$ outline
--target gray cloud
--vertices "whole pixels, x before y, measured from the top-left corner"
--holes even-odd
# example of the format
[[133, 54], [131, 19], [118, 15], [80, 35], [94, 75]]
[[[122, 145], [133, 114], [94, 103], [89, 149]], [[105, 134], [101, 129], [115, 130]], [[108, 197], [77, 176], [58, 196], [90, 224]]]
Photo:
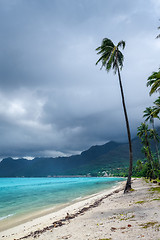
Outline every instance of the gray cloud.
[[160, 41], [154, 39], [158, 32], [160, 2], [156, 0], [129, 1], [81, 0], [48, 0], [44, 1], [40, 0], [33, 1], [29, 0], [0, 0], [0, 100], [0, 132], [1, 136], [0, 145], [0, 157], [11, 156], [17, 157], [22, 156], [53, 156], [73, 154], [83, 150], [94, 144], [100, 144], [110, 140], [127, 141], [125, 125], [117, 76], [104, 70], [100, 71], [100, 66], [94, 66], [98, 58], [94, 49], [99, 46], [104, 37], [109, 37], [116, 43], [122, 39], [126, 41], [126, 47], [124, 51], [125, 60], [122, 77], [133, 138], [135, 137], [137, 126], [142, 122], [142, 112], [147, 106], [151, 106], [157, 96], [149, 97], [146, 85], [146, 79], [153, 71], [158, 69], [159, 63]]

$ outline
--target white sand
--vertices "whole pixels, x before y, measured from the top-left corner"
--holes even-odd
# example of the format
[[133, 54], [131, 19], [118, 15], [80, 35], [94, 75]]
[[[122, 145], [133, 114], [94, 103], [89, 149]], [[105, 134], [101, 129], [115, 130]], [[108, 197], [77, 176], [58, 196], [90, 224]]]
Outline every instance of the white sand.
[[52, 223], [65, 217], [69, 213], [70, 215], [75, 213], [114, 191], [113, 189], [102, 193], [61, 210], [36, 219], [0, 233], [0, 239], [9, 240], [18, 239], [38, 230], [40, 231], [27, 238], [29, 240], [33, 239], [46, 240], [60, 240], [64, 239], [77, 240], [98, 240], [102, 239], [121, 240], [133, 240], [137, 239], [152, 240], [160, 240], [160, 193], [149, 191], [152, 185], [154, 187], [158, 185], [154, 184], [147, 184], [143, 179], [136, 179], [132, 185], [134, 191], [123, 195], [122, 184], [116, 189], [122, 189], [117, 193], [115, 193], [104, 199], [102, 201], [99, 206], [90, 208], [90, 209], [72, 219], [64, 221], [64, 225], [59, 227], [47, 229], [45, 231], [41, 232], [46, 226], [54, 225]]

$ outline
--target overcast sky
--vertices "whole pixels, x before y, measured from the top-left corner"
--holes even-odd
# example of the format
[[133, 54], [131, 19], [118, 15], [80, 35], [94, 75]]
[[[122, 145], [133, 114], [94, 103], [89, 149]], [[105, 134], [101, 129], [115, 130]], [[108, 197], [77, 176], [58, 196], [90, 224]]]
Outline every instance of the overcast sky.
[[100, 65], [96, 66], [95, 64], [99, 57], [95, 50], [101, 43], [104, 37], [110, 38], [116, 44], [122, 40], [126, 41], [126, 47], [124, 51], [124, 67], [121, 73], [132, 134], [132, 138], [136, 136], [136, 129], [143, 120], [142, 116], [146, 106], [151, 106], [157, 95], [149, 97], [149, 90], [146, 86], [146, 81], [149, 75], [160, 67], [160, 39], [154, 39], [160, 33], [157, 28], [160, 24], [160, 0], [138, 0], [132, 1], [124, 0], [9, 0], [0, 0], [0, 157], [25, 157], [71, 155], [86, 149], [93, 145], [105, 143], [110, 140], [121, 141], [127, 141], [127, 137], [118, 79], [112, 72], [108, 73], [104, 70], [100, 70]]

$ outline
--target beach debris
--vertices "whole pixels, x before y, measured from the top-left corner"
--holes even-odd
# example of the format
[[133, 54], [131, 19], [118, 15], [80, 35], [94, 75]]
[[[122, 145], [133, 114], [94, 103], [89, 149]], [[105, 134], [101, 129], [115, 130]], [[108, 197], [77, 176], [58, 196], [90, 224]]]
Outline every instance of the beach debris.
[[69, 239], [72, 235], [70, 233], [69, 235], [63, 236], [62, 239]]
[[111, 231], [114, 231], [118, 229], [114, 227], [111, 227]]
[[70, 214], [68, 212], [65, 218], [67, 220], [69, 220], [75, 218], [75, 214]]
[[[80, 210], [74, 214], [71, 214], [67, 213], [66, 217], [61, 219], [58, 221], [53, 222], [52, 225], [42, 228], [44, 229], [33, 231], [35, 232], [31, 232], [27, 235], [23, 237], [14, 240], [19, 240], [26, 239], [30, 237], [36, 238], [38, 237], [45, 232], [61, 226], [66, 224], [69, 220], [74, 218], [78, 216], [78, 215], [82, 215], [87, 211], [90, 209], [94, 208], [100, 205], [104, 199], [109, 198], [107, 197], [111, 196], [116, 193], [120, 192], [123, 188], [119, 188], [118, 190], [113, 191], [113, 192], [108, 194], [97, 200], [92, 204], [86, 207], [84, 207]], [[110, 228], [113, 230], [111, 231], [115, 231], [117, 229], [115, 228]]]

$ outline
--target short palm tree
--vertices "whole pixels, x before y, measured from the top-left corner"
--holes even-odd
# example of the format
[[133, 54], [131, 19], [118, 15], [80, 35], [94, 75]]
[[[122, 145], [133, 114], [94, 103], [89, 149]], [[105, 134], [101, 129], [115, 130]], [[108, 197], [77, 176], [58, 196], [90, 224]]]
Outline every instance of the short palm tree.
[[138, 130], [137, 134], [141, 140], [143, 145], [144, 145], [144, 149], [143, 147], [145, 154], [145, 155], [148, 160], [148, 161], [152, 168], [153, 174], [154, 176], [153, 164], [153, 160], [151, 151], [149, 139], [150, 137], [150, 130], [148, 129], [148, 125], [145, 124], [147, 123], [141, 123], [140, 127], [138, 127], [138, 129], [136, 130]]
[[153, 72], [152, 75], [148, 78], [147, 82], [147, 86], [150, 86], [151, 88], [150, 92], [148, 93], [151, 95], [156, 92], [159, 91], [160, 91], [160, 68], [158, 72]]
[[157, 114], [154, 114], [155, 108], [153, 107], [147, 107], [145, 111], [144, 112], [143, 118], [144, 117], [146, 117], [145, 122], [149, 121], [151, 123], [152, 127], [152, 129], [150, 129], [150, 137], [151, 135], [154, 140], [157, 154], [158, 160], [160, 162], [159, 152], [158, 145], [159, 139], [158, 139], [156, 131], [154, 127], [154, 118], [159, 118]]
[[150, 136], [148, 136], [152, 139], [154, 139], [156, 150], [157, 158], [160, 166], [160, 161], [159, 150], [158, 146], [159, 140], [159, 136], [156, 130], [154, 129], [150, 129]]
[[104, 66], [106, 70], [109, 71], [112, 69], [113, 69], [115, 74], [118, 73], [119, 82], [122, 100], [122, 103], [125, 117], [127, 132], [128, 136], [129, 148], [130, 160], [128, 177], [124, 191], [125, 192], [131, 190], [131, 182], [132, 170], [133, 158], [132, 147], [130, 130], [128, 118], [125, 101], [122, 83], [121, 79], [120, 70], [122, 70], [124, 58], [123, 55], [119, 49], [121, 46], [123, 50], [125, 47], [125, 43], [124, 41], [120, 41], [116, 47], [111, 40], [107, 38], [104, 38], [101, 45], [96, 50], [98, 55], [102, 55], [96, 63], [96, 65], [100, 62], [102, 63], [101, 70]]

